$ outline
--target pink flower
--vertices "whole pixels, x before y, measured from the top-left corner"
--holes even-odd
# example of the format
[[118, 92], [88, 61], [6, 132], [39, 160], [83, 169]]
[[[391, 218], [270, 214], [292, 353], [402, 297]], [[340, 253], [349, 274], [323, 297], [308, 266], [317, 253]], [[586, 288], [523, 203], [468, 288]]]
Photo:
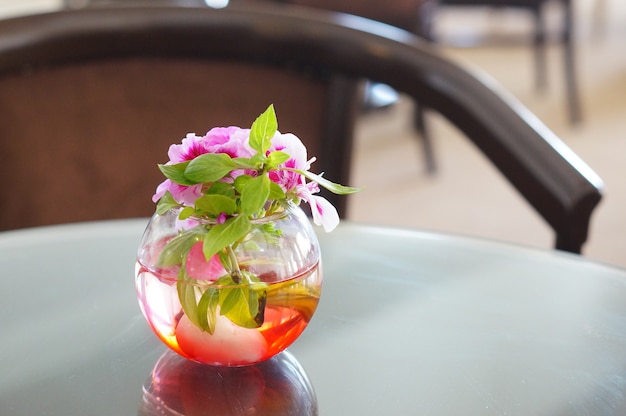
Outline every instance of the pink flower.
[[191, 186], [185, 186], [175, 183], [168, 179], [158, 185], [155, 193], [152, 198], [153, 202], [157, 202], [169, 190], [173, 197], [178, 203], [190, 206], [192, 206], [197, 198], [202, 195], [202, 184], [199, 184]]
[[[322, 225], [326, 232], [332, 231], [339, 223], [339, 217], [335, 208], [329, 201], [322, 197], [314, 195], [319, 192], [319, 187], [317, 183], [313, 182], [307, 183], [304, 176], [295, 172], [284, 170], [270, 172], [270, 179], [280, 185], [284, 192], [295, 191], [296, 195], [304, 200], [310, 205], [314, 223], [317, 225]], [[307, 152], [306, 148], [299, 138], [292, 134], [281, 134], [277, 132], [272, 141], [271, 151], [277, 150], [285, 152], [291, 156], [285, 163], [280, 166], [305, 171], [309, 171], [311, 163], [316, 159], [307, 160]]]
[[[279, 167], [291, 168], [306, 171], [310, 168], [310, 161], [307, 161], [307, 152], [306, 148], [299, 138], [292, 134], [282, 134], [277, 132], [272, 140], [272, 144], [269, 151], [282, 151], [290, 155], [290, 158]], [[287, 193], [291, 191], [296, 190], [298, 186], [303, 186], [305, 183], [305, 178], [301, 175], [295, 172], [285, 170], [271, 171], [269, 175], [271, 180], [279, 185]]]
[[[310, 205], [314, 223], [322, 226], [328, 232], [335, 228], [339, 222], [338, 213], [329, 201], [322, 197], [313, 194], [319, 193], [319, 185], [313, 181], [308, 183], [304, 175], [284, 168], [294, 169], [301, 171], [308, 171], [315, 158], [307, 159], [307, 149], [299, 138], [292, 134], [282, 134], [277, 131], [272, 139], [268, 154], [274, 151], [281, 151], [289, 155], [289, 159], [279, 166], [277, 170], [269, 171], [269, 178], [281, 187], [289, 198], [299, 198], [305, 201]], [[233, 158], [251, 158], [257, 152], [249, 146], [250, 130], [237, 127], [218, 127], [210, 130], [206, 135], [201, 137], [191, 133], [184, 138], [181, 143], [170, 146], [168, 153], [170, 159], [166, 164], [174, 164], [190, 161], [206, 153], [220, 154], [226, 154]], [[177, 184], [167, 179], [158, 186], [152, 201], [157, 202], [168, 190], [178, 203], [189, 206], [193, 206], [195, 200], [203, 194], [203, 184], [188, 186]], [[245, 174], [255, 175], [255, 171], [235, 170], [222, 180], [226, 182], [232, 182], [238, 175]], [[221, 223], [226, 219], [223, 214], [217, 221]]]
[[173, 144], [169, 147], [168, 154], [169, 160], [167, 164], [172, 164], [184, 162], [192, 160], [196, 157], [209, 152], [204, 142], [202, 137], [197, 136], [193, 133], [188, 133], [186, 137], [182, 140], [181, 144]]
[[317, 225], [322, 226], [326, 232], [330, 232], [336, 228], [340, 221], [337, 210], [329, 201], [322, 197], [313, 194], [319, 192], [319, 188], [317, 183], [311, 182], [304, 186], [298, 187], [298, 196], [308, 203], [310, 205], [313, 221]]
[[[221, 153], [228, 154], [231, 158], [242, 157], [250, 157], [255, 153], [248, 143], [250, 130], [237, 127], [219, 127], [211, 129], [203, 138], [190, 132], [180, 143], [171, 145], [168, 151], [169, 160], [166, 164], [175, 164], [190, 161], [203, 154], [210, 153]], [[192, 206], [195, 200], [202, 195], [202, 184], [187, 186], [177, 184], [167, 179], [158, 186], [152, 199], [156, 203], [168, 190], [177, 202], [186, 205]], [[233, 177], [240, 175], [242, 171], [233, 172]]]
[[249, 146], [249, 140], [250, 130], [237, 127], [218, 127], [210, 130], [201, 140], [205, 145], [208, 151], [204, 153], [221, 153], [228, 154], [231, 158], [235, 158], [239, 157], [248, 158], [254, 155], [255, 151]]
[[199, 242], [194, 244], [187, 255], [186, 264], [186, 271], [188, 276], [195, 279], [214, 281], [228, 273], [226, 271], [221, 263], [218, 255], [214, 255], [207, 261], [203, 252], [203, 242]]

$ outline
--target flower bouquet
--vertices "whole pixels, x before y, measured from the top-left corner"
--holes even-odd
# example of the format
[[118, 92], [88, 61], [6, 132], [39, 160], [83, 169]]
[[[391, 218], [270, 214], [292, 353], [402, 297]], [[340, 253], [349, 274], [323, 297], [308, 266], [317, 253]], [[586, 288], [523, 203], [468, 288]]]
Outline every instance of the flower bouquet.
[[319, 245], [310, 221], [299, 206], [301, 200], [309, 204], [313, 222], [330, 232], [339, 222], [337, 211], [326, 199], [317, 195], [321, 186], [339, 194], [353, 193], [359, 189], [339, 185], [309, 171], [313, 159], [307, 159], [306, 147], [294, 134], [280, 134], [274, 109], [272, 105], [247, 129], [232, 127], [213, 128], [204, 136], [189, 135], [179, 144], [172, 145], [168, 153], [170, 160], [159, 168], [166, 178], [158, 187], [153, 197], [157, 207], [140, 243], [136, 269], [136, 289], [142, 312], [158, 337], [173, 350], [185, 357], [206, 364], [237, 366], [264, 361], [285, 349], [303, 332], [315, 310], [320, 296], [322, 280]]

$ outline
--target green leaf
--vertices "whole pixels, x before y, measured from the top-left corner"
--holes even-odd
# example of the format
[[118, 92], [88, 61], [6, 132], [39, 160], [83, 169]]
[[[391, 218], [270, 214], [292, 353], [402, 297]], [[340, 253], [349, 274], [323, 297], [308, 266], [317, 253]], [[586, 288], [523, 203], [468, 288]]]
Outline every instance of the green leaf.
[[177, 287], [178, 297], [183, 311], [194, 325], [200, 327], [200, 323], [198, 319], [198, 307], [196, 297], [195, 285], [189, 283], [190, 279], [183, 279], [184, 272], [181, 268], [181, 274], [177, 282]]
[[255, 167], [256, 168], [260, 168], [263, 164], [267, 162], [267, 158], [265, 154], [259, 153], [257, 153], [250, 158], [251, 163], [253, 163]]
[[270, 167], [270, 169], [272, 169], [285, 162], [290, 159], [291, 156], [288, 153], [280, 151], [272, 151], [267, 157], [267, 162]]
[[243, 215], [238, 215], [238, 216], [227, 219], [225, 223], [212, 226], [208, 233], [204, 236], [203, 251], [206, 259], [209, 259], [221, 250], [242, 238], [248, 233], [251, 227], [250, 219]]
[[275, 200], [281, 200], [286, 198], [286, 196], [284, 190], [276, 183], [272, 181], [270, 181], [270, 191], [268, 199]]
[[252, 179], [252, 176], [243, 174], [243, 175], [238, 176], [235, 180], [233, 184], [237, 192], [241, 193], [244, 187], [248, 181]]
[[276, 228], [276, 223], [272, 221], [268, 222], [264, 222], [262, 225], [263, 232], [267, 234], [267, 238], [268, 242], [278, 244], [278, 240], [275, 238], [283, 235], [283, 234], [282, 230]]
[[257, 291], [246, 285], [243, 285], [235, 287], [223, 289], [220, 294], [220, 314], [225, 316], [237, 325], [247, 328], [256, 328], [262, 325], [264, 320], [265, 296], [265, 291]]
[[187, 219], [192, 216], [196, 213], [194, 208], [192, 207], [187, 206], [181, 210], [178, 217], [181, 220], [183, 220]]
[[159, 164], [158, 167], [164, 175], [167, 178], [176, 183], [181, 185], [188, 186], [194, 185], [199, 182], [194, 182], [188, 179], [185, 175], [185, 171], [187, 167], [190, 162], [184, 162], [176, 164]]
[[203, 330], [213, 334], [215, 330], [216, 320], [217, 306], [219, 302], [219, 290], [215, 288], [208, 288], [202, 295], [198, 303], [197, 310], [197, 314], [198, 326]]
[[163, 249], [157, 261], [157, 266], [162, 267], [166, 267], [181, 264], [185, 256], [189, 251], [195, 242], [200, 241], [200, 234], [204, 231], [201, 229], [194, 228], [182, 232], [178, 235], [170, 240]]
[[236, 198], [235, 197], [235, 192], [232, 185], [230, 183], [222, 182], [214, 182], [209, 188], [206, 192], [206, 194], [211, 194], [222, 195], [232, 199]]
[[169, 191], [165, 191], [167, 192], [161, 197], [157, 203], [156, 211], [158, 215], [164, 215], [168, 211], [173, 208], [179, 206], [179, 202], [175, 201], [173, 197]]
[[312, 173], [308, 171], [296, 170], [298, 169], [285, 168], [285, 170], [292, 171], [303, 175], [310, 180], [316, 182], [321, 186], [327, 189], [336, 194], [350, 194], [358, 192], [364, 188], [357, 188], [345, 186], [332, 182], [326, 179], [319, 175]]
[[220, 306], [220, 314], [225, 315], [229, 313], [232, 309], [237, 308], [240, 302], [244, 302], [247, 307], [247, 302], [244, 298], [241, 285], [235, 285], [231, 287], [224, 287], [220, 292], [219, 302]]
[[258, 168], [258, 163], [254, 160], [254, 156], [253, 158], [234, 158], [232, 159], [238, 169], [253, 169], [253, 170]]
[[213, 216], [217, 216], [223, 213], [231, 216], [236, 211], [237, 207], [236, 202], [231, 198], [217, 194], [210, 194], [197, 198], [194, 205], [196, 209]]
[[249, 180], [244, 186], [241, 193], [241, 209], [244, 214], [249, 215], [253, 215], [263, 208], [268, 199], [270, 192], [270, 180], [267, 174], [263, 174]]
[[249, 143], [251, 147], [259, 153], [265, 155], [271, 144], [271, 140], [278, 129], [278, 125], [276, 116], [273, 105], [270, 105], [254, 122], [251, 127]]
[[226, 154], [221, 153], [217, 154], [208, 153], [197, 157], [191, 161], [184, 171], [184, 175], [187, 180], [197, 183], [215, 182], [227, 176], [236, 166], [230, 157]]
[[[232, 264], [232, 260], [230, 256], [226, 253], [224, 251], [220, 251], [218, 254], [220, 262], [226, 270], [230, 270], [233, 269], [234, 265]], [[216, 283], [217, 284], [223, 284], [219, 282], [220, 278]], [[230, 278], [230, 276], [227, 277]]]

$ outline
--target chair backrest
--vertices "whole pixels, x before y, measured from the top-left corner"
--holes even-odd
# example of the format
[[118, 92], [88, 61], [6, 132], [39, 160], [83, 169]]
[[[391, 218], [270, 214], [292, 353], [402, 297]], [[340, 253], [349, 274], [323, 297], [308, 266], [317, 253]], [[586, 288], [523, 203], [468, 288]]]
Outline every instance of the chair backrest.
[[[237, 51], [245, 43], [253, 41], [257, 27], [249, 28], [242, 22], [230, 32], [232, 38], [219, 46], [215, 33], [223, 26], [222, 16], [207, 9], [105, 9], [63, 12], [4, 21], [0, 30], [0, 151], [9, 160], [0, 166], [0, 176], [12, 178], [0, 197], [0, 229], [6, 229], [95, 219], [149, 216], [155, 210], [149, 196], [162, 177], [155, 164], [167, 161], [167, 149], [171, 143], [178, 142], [189, 132], [204, 134], [210, 127], [236, 125], [248, 127], [271, 102], [276, 106], [281, 132], [295, 132], [319, 160], [313, 168], [343, 183], [349, 183], [352, 129], [358, 107], [357, 82], [293, 62], [286, 53], [274, 66], [263, 65], [262, 57]], [[346, 210], [346, 199], [327, 194], [343, 216]], [[206, 42], [218, 47], [210, 52], [197, 46]]]
[[292, 4], [346, 13], [370, 19], [392, 25], [417, 34], [421, 33], [421, 26], [423, 18], [423, 13], [422, 9], [430, 7], [431, 0], [395, 0], [390, 2], [355, 0], [273, 0], [280, 3]]
[[516, 7], [522, 7], [535, 8], [552, 0], [437, 0], [440, 4], [445, 5], [460, 5], [481, 6], [498, 7], [503, 6], [507, 7], [511, 6]]
[[[205, 128], [212, 123], [210, 117], [231, 94], [230, 87], [211, 75], [197, 76], [198, 95], [175, 97], [160, 95], [137, 104], [130, 111], [152, 106], [160, 110], [159, 117], [179, 119], [185, 99], [200, 108], [202, 126], [190, 119], [171, 130], [160, 130], [146, 121], [128, 133], [94, 143], [93, 135], [122, 122], [109, 114], [122, 102], [128, 101], [126, 87], [113, 93], [121, 98], [100, 108], [99, 119], [79, 125], [72, 133], [61, 131], [62, 139], [52, 137], [68, 123], [80, 124], [83, 116], [79, 110], [70, 117], [78, 119], [50, 124], [52, 117], [39, 120], [39, 109], [18, 124], [12, 111], [33, 107], [32, 98], [19, 96], [21, 90], [8, 91], [14, 83], [30, 84], [54, 66], [66, 74], [56, 93], [37, 98], [55, 102], [68, 95], [65, 89], [82, 82], [70, 67], [94, 66], [96, 62], [105, 62], [109, 72], [95, 74], [72, 94], [84, 94], [83, 101], [95, 100], [87, 88], [116, 90], [114, 77], [136, 72], [134, 88], [143, 88], [142, 94], [163, 86], [150, 79], [158, 60], [184, 61], [181, 65], [205, 65], [207, 60], [223, 61], [225, 65], [246, 65], [252, 75], [263, 72], [265, 67], [288, 69], [287, 76], [304, 71], [316, 82], [321, 74], [351, 84], [350, 80], [369, 79], [385, 83], [440, 112], [470, 138], [556, 231], [558, 248], [577, 252], [586, 239], [590, 216], [600, 198], [601, 180], [535, 117], [456, 64], [445, 59], [420, 40], [407, 32], [352, 16], [290, 7], [272, 7], [262, 4], [221, 9], [153, 7], [91, 9], [20, 18], [0, 24], [0, 113], [0, 147], [6, 163], [0, 164], [0, 174], [16, 181], [5, 181], [0, 217], [59, 206], [60, 210], [70, 209], [78, 197], [64, 182], [54, 185], [61, 194], [47, 195], [41, 181], [58, 175], [54, 168], [36, 172], [62, 140], [73, 142], [62, 146], [68, 154], [56, 154], [52, 167], [60, 168], [71, 162], [63, 178], [80, 178], [88, 184], [76, 192], [89, 192], [85, 208], [99, 209], [98, 204], [109, 204], [111, 197], [105, 195], [96, 200], [93, 194], [99, 187], [128, 185], [107, 208], [111, 210], [128, 199], [145, 198], [156, 181], [150, 180], [150, 190], [132, 184], [142, 175], [131, 169], [142, 158], [146, 160], [143, 174], [151, 175], [154, 161], [163, 159], [163, 144], [184, 133], [180, 129]], [[328, 172], [334, 167], [345, 174], [331, 177], [345, 180], [350, 166], [337, 158], [340, 148], [349, 149], [349, 139], [340, 143], [328, 142], [331, 138], [322, 134], [315, 153], [328, 158], [322, 168]], [[311, 101], [332, 102], [313, 94], [318, 88], [313, 85], [308, 93], [286, 105], [277, 104], [279, 115], [293, 110], [300, 119], [312, 118], [307, 112]], [[243, 109], [247, 96], [235, 104], [242, 106], [216, 115], [218, 123], [239, 122], [238, 115], [250, 119]], [[269, 92], [276, 104], [279, 94], [292, 95], [283, 78]], [[157, 82], [189, 82], [188, 75], [170, 67], [170, 76]], [[353, 123], [342, 114], [331, 121], [345, 130]], [[292, 129], [306, 140], [305, 131], [280, 121], [284, 131]], [[23, 197], [42, 193], [48, 198], [40, 202]], [[150, 140], [138, 140], [137, 131], [147, 131]], [[24, 211], [5, 209], [13, 204], [21, 204]], [[235, 75], [235, 84], [246, 81], [246, 75]], [[208, 94], [204, 81], [219, 89]], [[140, 118], [133, 113], [127, 113], [124, 122]], [[215, 100], [213, 106], [205, 110], [206, 101]], [[101, 156], [102, 150], [114, 160]], [[319, 119], [308, 121], [317, 126]]]

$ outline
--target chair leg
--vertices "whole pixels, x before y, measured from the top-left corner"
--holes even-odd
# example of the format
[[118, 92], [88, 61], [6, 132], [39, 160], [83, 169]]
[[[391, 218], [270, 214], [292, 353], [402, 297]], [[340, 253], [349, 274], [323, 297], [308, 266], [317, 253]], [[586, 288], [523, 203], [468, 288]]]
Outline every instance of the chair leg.
[[572, 238], [557, 232], [555, 247], [556, 249], [576, 254], [582, 254], [582, 242], [577, 241]]
[[544, 91], [547, 85], [546, 49], [546, 39], [544, 18], [541, 5], [537, 5], [533, 10], [535, 25], [535, 30], [533, 42], [535, 59], [535, 86], [538, 92]]
[[419, 102], [415, 102], [414, 113], [414, 126], [418, 133], [419, 133], [422, 145], [422, 149], [424, 157], [426, 173], [433, 174], [437, 169], [436, 161], [432, 144], [432, 140], [427, 124], [425, 109]]
[[[351, 164], [353, 149], [354, 126], [356, 122], [357, 115], [361, 108], [363, 95], [362, 83], [357, 80], [347, 77], [334, 74], [329, 81], [329, 93], [323, 121], [323, 129], [320, 139], [319, 168], [330, 178], [342, 184], [350, 184]], [[340, 217], [345, 218], [347, 214], [349, 198], [335, 194], [322, 188], [321, 195], [328, 199], [336, 208]]]
[[[425, 170], [427, 174], [433, 174], [437, 169], [436, 159], [434, 154], [433, 141], [427, 124], [426, 115], [426, 108], [420, 103], [416, 101], [414, 104], [414, 126], [421, 138], [423, 154], [425, 163]], [[439, 0], [420, 0], [418, 6], [416, 25], [413, 32], [418, 36], [430, 42], [434, 43], [433, 23]]]
[[571, 124], [577, 124], [582, 120], [580, 100], [577, 85], [575, 50], [573, 38], [573, 9], [571, 0], [562, 0], [564, 17], [564, 24], [562, 36], [562, 40], [564, 51], [564, 61], [566, 89], [569, 116]]
[[592, 27], [591, 32], [594, 37], [598, 38], [604, 35], [606, 27], [607, 9], [607, 0], [595, 0], [593, 7], [592, 14]]

